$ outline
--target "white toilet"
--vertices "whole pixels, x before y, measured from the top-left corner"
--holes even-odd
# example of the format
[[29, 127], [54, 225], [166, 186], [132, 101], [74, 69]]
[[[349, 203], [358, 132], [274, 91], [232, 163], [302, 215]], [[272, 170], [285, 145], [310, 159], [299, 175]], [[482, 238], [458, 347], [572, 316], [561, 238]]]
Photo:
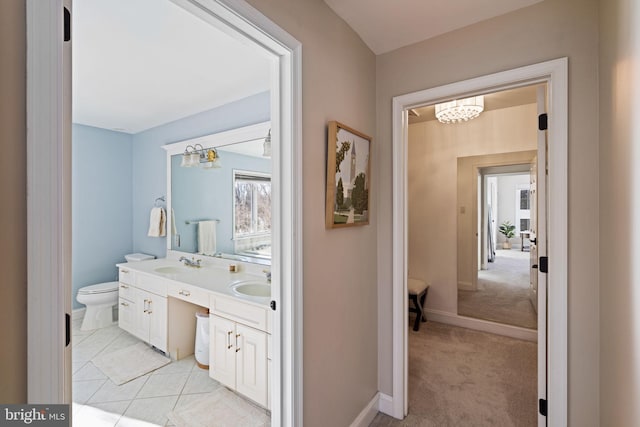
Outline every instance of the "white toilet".
[[[86, 306], [86, 310], [80, 330], [87, 331], [109, 326], [114, 323], [114, 306], [117, 310], [119, 282], [113, 281], [86, 286], [79, 289], [76, 298], [78, 302]], [[137, 253], [125, 255], [126, 262], [133, 262], [156, 258], [151, 255]]]
[[114, 324], [113, 308], [118, 302], [118, 290], [119, 282], [115, 281], [96, 284], [83, 287], [79, 289], [76, 298], [79, 303], [86, 305], [86, 310], [80, 330], [85, 331], [101, 328]]

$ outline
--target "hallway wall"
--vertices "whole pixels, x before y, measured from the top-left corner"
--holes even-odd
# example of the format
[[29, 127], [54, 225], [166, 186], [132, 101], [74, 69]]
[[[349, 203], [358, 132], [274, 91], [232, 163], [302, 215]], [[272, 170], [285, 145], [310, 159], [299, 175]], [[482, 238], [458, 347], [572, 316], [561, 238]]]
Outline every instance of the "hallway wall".
[[[375, 266], [377, 255], [377, 194], [370, 194], [371, 213], [370, 225], [325, 230], [325, 208], [327, 121], [337, 120], [367, 135], [375, 136], [375, 56], [352, 29], [321, 0], [249, 0], [250, 3], [302, 43], [302, 139], [303, 143], [302, 166], [303, 240], [304, 344], [304, 427], [349, 426], [375, 396], [378, 388], [377, 353], [377, 272]], [[371, 189], [380, 185], [375, 155], [371, 155]], [[374, 137], [372, 148], [378, 143]]]
[[26, 9], [24, 0], [1, 0], [0, 5], [0, 54], [2, 58], [0, 78], [0, 125], [2, 144], [2, 154], [0, 158], [0, 197], [4, 207], [0, 212], [0, 220], [5, 226], [0, 239], [0, 243], [4, 249], [0, 262], [0, 267], [3, 273], [2, 284], [0, 288], [0, 320], [2, 324], [12, 326], [3, 328], [2, 337], [3, 344], [0, 350], [0, 376], [2, 383], [0, 390], [0, 403], [20, 403], [27, 400], [27, 340], [26, 333], [27, 311], [27, 251], [26, 148]]
[[600, 7], [600, 127], [600, 265], [600, 403], [601, 407], [600, 426], [625, 426], [638, 425], [640, 418], [640, 319], [640, 242], [639, 238], [640, 192], [640, 106], [637, 102], [640, 92], [640, 4], [635, 0], [600, 0]]
[[[377, 132], [376, 155], [380, 160], [378, 166], [378, 242], [390, 242], [392, 237], [392, 134], [391, 111], [392, 97], [454, 82], [565, 56], [569, 58], [568, 201], [568, 245], [571, 252], [568, 261], [568, 410], [570, 426], [590, 427], [598, 425], [599, 380], [598, 251], [598, 233], [584, 230], [598, 230], [598, 92], [598, 0], [546, 0], [535, 5], [454, 31], [377, 57]], [[378, 254], [380, 390], [389, 395], [392, 391], [392, 350], [391, 309], [392, 257], [390, 245], [380, 245]]]

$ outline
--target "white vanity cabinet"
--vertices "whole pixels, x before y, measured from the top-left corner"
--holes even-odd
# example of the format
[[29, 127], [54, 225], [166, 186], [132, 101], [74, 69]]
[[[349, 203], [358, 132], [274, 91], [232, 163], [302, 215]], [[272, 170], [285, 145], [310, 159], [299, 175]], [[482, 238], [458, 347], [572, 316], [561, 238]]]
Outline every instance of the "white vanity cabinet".
[[267, 307], [246, 303], [233, 298], [221, 296], [211, 296], [210, 332], [211, 336], [210, 347], [210, 366], [209, 375], [214, 379], [263, 406], [267, 408], [269, 403], [268, 394], [268, 358], [267, 347], [271, 324], [270, 319], [271, 314]]
[[162, 351], [167, 353], [167, 288], [166, 283], [157, 277], [129, 270], [121, 266], [119, 274], [119, 327]]

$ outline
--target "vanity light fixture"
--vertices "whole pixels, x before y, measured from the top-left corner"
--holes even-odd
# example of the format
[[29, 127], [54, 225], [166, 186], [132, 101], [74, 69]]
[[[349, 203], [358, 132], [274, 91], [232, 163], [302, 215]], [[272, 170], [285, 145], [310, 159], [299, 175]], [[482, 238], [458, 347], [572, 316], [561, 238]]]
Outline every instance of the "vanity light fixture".
[[442, 123], [456, 123], [471, 120], [479, 116], [484, 109], [484, 96], [478, 96], [441, 103], [435, 105], [435, 117]]
[[188, 145], [185, 149], [180, 166], [183, 167], [197, 167], [201, 165], [202, 167], [207, 169], [214, 168], [220, 168], [221, 166], [217, 150], [214, 148], [205, 149], [201, 144], [192, 145]]
[[270, 128], [268, 134], [263, 143], [263, 157], [271, 157], [271, 130]]

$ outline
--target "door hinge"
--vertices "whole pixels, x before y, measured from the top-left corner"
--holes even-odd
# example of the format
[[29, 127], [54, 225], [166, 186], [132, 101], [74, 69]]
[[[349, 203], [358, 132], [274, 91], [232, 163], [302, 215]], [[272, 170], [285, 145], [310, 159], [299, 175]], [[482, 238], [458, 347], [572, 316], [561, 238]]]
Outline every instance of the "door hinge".
[[538, 129], [542, 131], [543, 130], [547, 130], [548, 128], [548, 117], [546, 113], [545, 113], [538, 115]]
[[539, 410], [540, 414], [546, 417], [547, 415], [547, 403], [546, 399], [539, 399]]
[[69, 314], [65, 312], [65, 347], [69, 346], [71, 339], [71, 318]]
[[270, 307], [274, 312], [276, 309], [276, 301], [274, 300], [273, 299], [270, 303]]
[[541, 256], [539, 259], [539, 271], [543, 273], [548, 273], [548, 257], [546, 256]]
[[71, 18], [69, 9], [65, 7], [64, 10], [64, 41], [66, 42], [71, 40]]

